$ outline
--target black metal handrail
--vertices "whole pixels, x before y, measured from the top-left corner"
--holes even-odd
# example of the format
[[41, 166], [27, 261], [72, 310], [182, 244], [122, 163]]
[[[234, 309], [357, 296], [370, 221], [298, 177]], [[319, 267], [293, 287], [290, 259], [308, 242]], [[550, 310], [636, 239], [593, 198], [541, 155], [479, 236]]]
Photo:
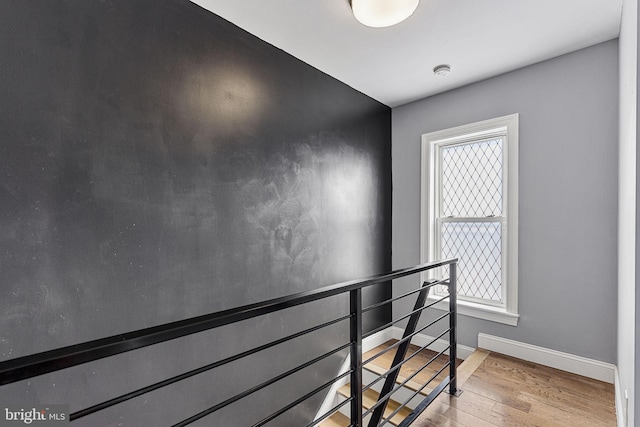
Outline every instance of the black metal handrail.
[[[264, 425], [305, 400], [319, 393], [348, 376], [351, 382], [351, 396], [309, 424], [316, 425], [346, 404], [351, 405], [351, 425], [359, 427], [363, 425], [362, 392], [362, 338], [378, 331], [374, 330], [363, 336], [362, 325], [362, 313], [417, 293], [419, 298], [412, 312], [382, 327], [385, 328], [409, 317], [408, 325], [403, 338], [397, 346], [399, 350], [391, 370], [384, 375], [387, 383], [393, 385], [411, 339], [416, 334], [415, 330], [422, 311], [430, 306], [424, 304], [428, 288], [438, 283], [449, 288], [449, 302], [450, 374], [437, 388], [440, 393], [448, 384], [450, 393], [456, 394], [455, 356], [456, 338], [456, 319], [455, 277], [457, 258], [424, 264], [362, 279], [349, 281], [317, 289], [153, 327], [0, 362], [0, 386], [5, 385], [171, 340], [276, 312], [292, 307], [347, 293], [350, 299], [349, 314], [332, 320], [201, 367], [144, 387], [70, 414], [72, 421], [229, 363], [329, 326], [348, 320], [350, 324], [350, 338], [348, 342], [268, 380], [173, 425], [183, 426], [209, 415], [278, 381], [348, 348], [351, 362], [349, 371], [334, 378], [258, 422], [254, 426]], [[391, 282], [392, 280], [433, 269], [449, 265], [450, 279], [424, 284], [421, 288], [392, 299], [362, 308], [362, 289], [370, 286]], [[386, 402], [393, 393], [390, 386], [385, 386], [387, 390], [383, 393], [369, 425], [376, 426], [387, 421], [381, 419]], [[408, 426], [425, 407], [418, 412], [418, 407], [401, 425]], [[433, 391], [423, 402], [434, 400]]]

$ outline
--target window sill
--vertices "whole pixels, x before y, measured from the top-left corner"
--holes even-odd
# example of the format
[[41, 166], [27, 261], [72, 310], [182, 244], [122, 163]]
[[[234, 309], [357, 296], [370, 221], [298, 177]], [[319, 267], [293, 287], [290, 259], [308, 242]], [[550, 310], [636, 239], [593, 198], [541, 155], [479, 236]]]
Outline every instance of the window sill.
[[[519, 315], [514, 313], [510, 313], [503, 309], [465, 301], [458, 300], [457, 304], [458, 314], [481, 319], [513, 326], [517, 326]], [[431, 307], [445, 311], [449, 311], [449, 302], [447, 300], [436, 303]], [[437, 299], [430, 295], [428, 299], [432, 301]]]

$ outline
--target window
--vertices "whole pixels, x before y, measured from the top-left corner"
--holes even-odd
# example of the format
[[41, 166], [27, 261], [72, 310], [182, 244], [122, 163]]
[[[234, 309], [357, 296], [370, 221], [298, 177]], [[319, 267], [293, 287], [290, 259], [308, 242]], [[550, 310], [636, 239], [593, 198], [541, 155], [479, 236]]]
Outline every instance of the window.
[[[460, 314], [468, 315], [512, 325], [517, 325], [517, 288], [518, 128], [518, 114], [422, 135], [422, 188], [421, 257], [423, 262], [458, 257], [457, 289]], [[445, 287], [434, 287], [431, 297], [436, 298], [447, 293]], [[448, 273], [446, 268], [439, 273], [446, 277]], [[440, 303], [443, 309], [449, 308], [445, 303]]]

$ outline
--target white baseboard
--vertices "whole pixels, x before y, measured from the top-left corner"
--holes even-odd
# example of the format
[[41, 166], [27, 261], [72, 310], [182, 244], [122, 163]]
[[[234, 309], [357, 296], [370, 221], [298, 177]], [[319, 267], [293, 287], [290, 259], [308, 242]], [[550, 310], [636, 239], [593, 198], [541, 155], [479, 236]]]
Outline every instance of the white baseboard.
[[478, 347], [481, 348], [558, 369], [613, 384], [615, 375], [615, 365], [542, 347], [480, 333], [478, 336]]
[[375, 334], [363, 339], [363, 343], [362, 345], [363, 349], [363, 353], [368, 351], [392, 339], [393, 339], [393, 332], [390, 327], [386, 329], [381, 331]]
[[[457, 358], [464, 360], [472, 354], [476, 349], [461, 344], [457, 344]], [[435, 337], [421, 334], [417, 334], [412, 338], [411, 343], [418, 346], [424, 346], [430, 343]], [[449, 346], [449, 341], [442, 338], [440, 338], [427, 347], [430, 349], [437, 352], [441, 352]], [[404, 328], [394, 327], [388, 328], [392, 330], [392, 338], [400, 340], [404, 332]], [[447, 350], [444, 354], [448, 354]]]

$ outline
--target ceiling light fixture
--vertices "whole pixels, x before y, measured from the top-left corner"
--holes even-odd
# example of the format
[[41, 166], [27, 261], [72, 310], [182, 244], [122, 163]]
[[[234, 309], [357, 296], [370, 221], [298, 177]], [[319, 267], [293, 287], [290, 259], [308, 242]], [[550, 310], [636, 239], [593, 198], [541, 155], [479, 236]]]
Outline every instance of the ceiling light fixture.
[[448, 75], [450, 73], [451, 69], [450, 65], [444, 64], [442, 64], [435, 67], [434, 66], [433, 72], [435, 76], [440, 77], [444, 77]]
[[379, 28], [391, 26], [401, 22], [411, 16], [418, 6], [419, 0], [351, 0], [350, 2], [355, 18], [361, 23], [366, 26]]

